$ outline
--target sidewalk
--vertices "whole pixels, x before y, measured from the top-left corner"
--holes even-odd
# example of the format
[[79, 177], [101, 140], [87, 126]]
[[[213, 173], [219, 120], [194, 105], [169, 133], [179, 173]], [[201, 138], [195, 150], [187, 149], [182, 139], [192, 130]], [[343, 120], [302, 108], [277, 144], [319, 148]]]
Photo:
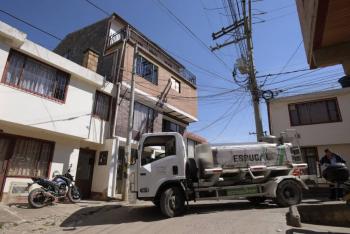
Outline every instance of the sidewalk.
[[55, 203], [51, 205], [44, 207], [40, 209], [35, 209], [29, 208], [27, 204], [14, 204], [10, 205], [0, 204], [0, 233], [11, 233], [12, 228], [17, 230], [12, 233], [19, 231], [16, 227], [23, 226], [21, 229], [21, 233], [44, 232], [46, 229], [53, 228], [63, 222], [66, 218], [71, 216], [81, 209], [88, 208], [88, 215], [95, 213], [102, 209], [104, 206], [109, 205], [116, 207], [121, 206], [122, 202], [116, 201], [90, 201], [82, 201], [78, 203], [74, 204], [68, 203]]

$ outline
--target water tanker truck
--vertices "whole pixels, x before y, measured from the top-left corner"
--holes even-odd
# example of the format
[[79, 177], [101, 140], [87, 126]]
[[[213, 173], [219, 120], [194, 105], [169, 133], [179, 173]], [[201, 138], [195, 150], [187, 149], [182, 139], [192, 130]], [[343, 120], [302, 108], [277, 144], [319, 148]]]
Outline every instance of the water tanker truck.
[[202, 144], [195, 146], [195, 158], [188, 158], [183, 137], [177, 133], [149, 133], [142, 136], [139, 143], [138, 157], [132, 162], [130, 178], [130, 193], [136, 193], [137, 199], [151, 201], [160, 208], [163, 214], [168, 217], [173, 217], [181, 214], [185, 209], [185, 205], [190, 201], [232, 199], [240, 199], [244, 198], [254, 203], [261, 203], [267, 199], [271, 199], [283, 207], [300, 203], [302, 196], [302, 188], [308, 189], [300, 177], [300, 172], [308, 166], [304, 163], [293, 163], [294, 151], [293, 145], [289, 143], [281, 143], [220, 144], [216, 145]]

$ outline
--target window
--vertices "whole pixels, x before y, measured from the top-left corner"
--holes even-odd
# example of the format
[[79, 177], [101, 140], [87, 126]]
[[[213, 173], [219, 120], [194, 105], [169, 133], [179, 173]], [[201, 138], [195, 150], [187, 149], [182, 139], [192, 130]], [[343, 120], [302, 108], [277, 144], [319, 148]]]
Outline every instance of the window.
[[146, 133], [153, 132], [154, 112], [155, 111], [151, 108], [142, 104], [135, 102], [134, 109], [133, 129], [136, 134], [140, 136], [141, 134]]
[[11, 156], [7, 176], [24, 176], [28, 177], [35, 176], [41, 176], [46, 177], [48, 174], [48, 170], [49, 164], [51, 161], [53, 150], [54, 143], [50, 142], [46, 142], [34, 139], [24, 138], [16, 138], [14, 144], [13, 153]]
[[137, 56], [136, 69], [136, 74], [157, 85], [158, 83], [158, 67], [140, 55]]
[[177, 92], [180, 93], [181, 89], [180, 86], [180, 82], [173, 78], [169, 79], [171, 80], [171, 88]]
[[102, 119], [103, 120], [108, 121], [109, 119], [109, 112], [111, 101], [111, 96], [108, 95], [98, 91], [96, 91], [94, 105], [93, 111], [93, 115], [98, 117]]
[[338, 108], [337, 99], [331, 99], [327, 100], [315, 101], [311, 102], [294, 104], [289, 104], [289, 112], [290, 116], [291, 126], [305, 125], [314, 124], [324, 123], [337, 122], [341, 121], [340, 113]]
[[141, 165], [145, 165], [164, 158], [170, 156], [176, 155], [176, 140], [174, 136], [151, 136], [147, 138], [146, 139], [143, 144], [143, 148], [141, 158]]
[[68, 85], [69, 81], [69, 76], [68, 74], [57, 69], [42, 63], [23, 54], [12, 50], [8, 58], [6, 70], [3, 77], [2, 82], [9, 85], [46, 97], [60, 101], [64, 102], [66, 94], [66, 89]]
[[185, 127], [184, 127], [180, 125], [165, 119], [163, 119], [163, 132], [177, 132], [183, 134], [185, 130]]

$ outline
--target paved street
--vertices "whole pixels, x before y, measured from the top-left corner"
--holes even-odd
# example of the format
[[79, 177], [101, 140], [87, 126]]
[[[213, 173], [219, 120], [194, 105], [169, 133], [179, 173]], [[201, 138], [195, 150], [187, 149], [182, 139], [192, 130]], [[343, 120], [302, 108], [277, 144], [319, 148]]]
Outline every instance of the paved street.
[[[285, 218], [286, 208], [278, 208], [273, 205], [266, 204], [255, 207], [245, 201], [237, 201], [233, 202], [203, 202], [190, 205], [189, 209], [184, 216], [170, 219], [165, 219], [155, 207], [150, 203], [142, 203], [132, 206], [128, 206], [117, 203], [94, 202], [78, 204], [74, 205], [70, 204], [60, 204], [39, 210], [29, 210], [22, 207], [10, 207], [11, 212], [24, 215], [20, 215], [23, 220], [11, 225], [7, 224], [0, 230], [4, 233], [47, 233], [51, 232], [60, 233], [165, 233], [271, 233], [328, 233], [328, 231], [335, 233], [350, 233], [350, 229], [344, 228], [331, 228], [312, 225], [305, 225], [303, 230], [294, 229], [286, 224]], [[31, 217], [29, 212], [34, 215]]]

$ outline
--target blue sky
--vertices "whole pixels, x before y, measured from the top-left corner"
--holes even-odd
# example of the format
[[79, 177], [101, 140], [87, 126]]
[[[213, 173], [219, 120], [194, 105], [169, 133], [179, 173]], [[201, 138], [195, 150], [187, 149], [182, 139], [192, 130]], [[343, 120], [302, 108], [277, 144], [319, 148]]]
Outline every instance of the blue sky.
[[[237, 87], [232, 78], [231, 71], [234, 63], [237, 58], [237, 54], [234, 45], [224, 48], [216, 53], [225, 63], [225, 65], [195, 39], [160, 7], [156, 0], [90, 0], [108, 12], [115, 12], [125, 19], [161, 46], [179, 57], [175, 57], [197, 76], [198, 90], [198, 96], [211, 95], [221, 93]], [[301, 33], [294, 0], [264, 0], [253, 3], [253, 13], [258, 14], [266, 11], [266, 15], [255, 15], [253, 29], [255, 67], [259, 75], [308, 68]], [[212, 142], [225, 142], [254, 141], [256, 136], [248, 134], [255, 131], [252, 106], [248, 92], [231, 92], [221, 96], [199, 99], [199, 122], [191, 125], [190, 130], [205, 137]], [[58, 1], [50, 0], [43, 1], [37, 0], [26, 1], [22, 0], [2, 0], [0, 9], [7, 11], [61, 38], [73, 31], [106, 17], [106, 15], [90, 5], [84, 0], [62, 0]], [[161, 0], [164, 4], [182, 21], [207, 45], [215, 45], [211, 38], [211, 33], [229, 24], [228, 17], [221, 0]], [[340, 65], [311, 72], [309, 71], [268, 78], [264, 89], [286, 90], [279, 95], [290, 95], [317, 90], [321, 90], [340, 87], [335, 81], [343, 75]], [[53, 49], [59, 41], [7, 16], [0, 12], [0, 20], [5, 22], [27, 33], [29, 39], [49, 49]], [[266, 106], [263, 101], [261, 107], [264, 130], [268, 130]], [[189, 60], [194, 64], [218, 75], [210, 74], [188, 63], [183, 58]], [[265, 23], [258, 23], [261, 19], [265, 19]], [[259, 83], [263, 82], [265, 78], [260, 78]]]

